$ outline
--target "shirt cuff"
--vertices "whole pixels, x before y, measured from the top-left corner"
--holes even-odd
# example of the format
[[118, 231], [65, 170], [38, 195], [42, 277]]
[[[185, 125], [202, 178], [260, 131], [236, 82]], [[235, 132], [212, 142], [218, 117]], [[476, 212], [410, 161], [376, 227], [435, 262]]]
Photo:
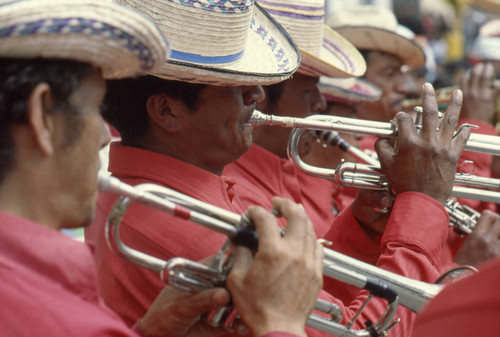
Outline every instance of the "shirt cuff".
[[[405, 192], [397, 195], [392, 212], [382, 239], [382, 248], [391, 242], [396, 242], [416, 248], [433, 260], [437, 259], [443, 246], [446, 242], [449, 228], [449, 217], [443, 205], [434, 199], [422, 193], [416, 192]], [[434, 264], [439, 265], [437, 260]]]

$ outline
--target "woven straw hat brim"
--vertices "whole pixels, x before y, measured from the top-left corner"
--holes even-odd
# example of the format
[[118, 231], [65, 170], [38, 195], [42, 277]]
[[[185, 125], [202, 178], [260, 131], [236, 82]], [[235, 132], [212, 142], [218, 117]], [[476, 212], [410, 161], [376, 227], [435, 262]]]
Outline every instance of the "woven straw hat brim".
[[363, 75], [366, 70], [366, 63], [363, 57], [356, 47], [339, 33], [324, 25], [324, 29], [323, 42], [319, 57], [312, 54], [300, 48], [302, 58], [302, 62], [298, 72], [315, 77], [319, 76], [323, 76], [339, 78], [358, 77]]
[[318, 87], [320, 91], [324, 96], [327, 101], [350, 103], [354, 104], [358, 103], [376, 101], [381, 97], [381, 89], [374, 84], [361, 78], [347, 78], [347, 79], [331, 78], [322, 76], [318, 84]]
[[417, 43], [402, 36], [392, 31], [369, 26], [343, 26], [339, 27], [335, 27], [335, 30], [350, 41], [355, 46], [359, 49], [374, 50], [381, 51], [398, 56], [404, 64], [411, 66], [421, 66], [425, 65], [425, 55], [423, 51], [418, 45]]
[[172, 57], [157, 71], [151, 74], [164, 79], [178, 80], [186, 82], [228, 86], [237, 85], [268, 85], [288, 79], [297, 69], [301, 61], [301, 57], [298, 47], [283, 27], [258, 5], [254, 2], [254, 10], [252, 22], [249, 28], [246, 44], [242, 58], [230, 64], [208, 64], [188, 62], [179, 58]]
[[487, 61], [500, 61], [500, 37], [478, 36], [474, 42], [471, 48], [468, 56], [478, 60]]
[[13, 58], [43, 58], [75, 60], [95, 65], [101, 69], [104, 77], [112, 79], [130, 77], [146, 74], [164, 64], [168, 53], [168, 43], [160, 31], [151, 21], [131, 10], [115, 4], [98, 0], [24, 0], [0, 5], [0, 57]]

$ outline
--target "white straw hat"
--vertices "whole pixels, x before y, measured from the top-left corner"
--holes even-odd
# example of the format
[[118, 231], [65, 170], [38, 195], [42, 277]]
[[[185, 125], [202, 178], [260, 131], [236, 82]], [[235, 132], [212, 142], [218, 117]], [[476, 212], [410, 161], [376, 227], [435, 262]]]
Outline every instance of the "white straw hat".
[[381, 89], [374, 84], [361, 78], [332, 78], [321, 76], [318, 84], [318, 88], [328, 102], [339, 102], [353, 104], [364, 102], [376, 101], [381, 97]]
[[500, 19], [493, 19], [483, 24], [480, 28], [478, 36], [475, 39], [468, 53], [469, 58], [474, 61], [500, 61]]
[[172, 52], [168, 61], [162, 68], [151, 74], [163, 78], [188, 82], [218, 85], [245, 85], [270, 84], [282, 81], [290, 77], [300, 64], [300, 56], [296, 44], [280, 25], [251, 0], [114, 0], [119, 3], [131, 7], [153, 19], [168, 38], [171, 44]]
[[313, 76], [324, 76], [344, 78], [355, 76], [362, 76], [366, 70], [366, 63], [359, 51], [350, 42], [335, 31], [324, 25], [324, 0], [258, 0], [259, 4], [275, 18], [291, 35], [299, 47], [302, 58], [302, 62], [298, 72]]
[[393, 13], [387, 9], [375, 6], [356, 6], [342, 9], [334, 12], [327, 17], [326, 23], [354, 44], [358, 49], [365, 50], [376, 50], [392, 54], [398, 56], [404, 64], [411, 66], [423, 66], [425, 63], [425, 54], [418, 44], [411, 40], [397, 33], [397, 29], [398, 23]]
[[121, 78], [142, 75], [162, 65], [167, 60], [168, 44], [158, 28], [149, 20], [129, 9], [108, 2], [96, 0], [36, 0], [0, 1], [0, 57], [11, 58], [43, 58], [75, 60], [95, 65], [101, 69], [105, 78]]

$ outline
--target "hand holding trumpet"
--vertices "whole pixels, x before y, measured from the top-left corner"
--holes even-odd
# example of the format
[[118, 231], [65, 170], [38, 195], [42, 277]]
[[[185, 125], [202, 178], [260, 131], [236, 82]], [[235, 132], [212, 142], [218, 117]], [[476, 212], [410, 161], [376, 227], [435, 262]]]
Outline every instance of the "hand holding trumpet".
[[467, 142], [470, 132], [469, 128], [464, 128], [456, 134], [462, 101], [462, 94], [460, 90], [455, 91], [440, 125], [438, 114], [438, 108], [435, 98], [434, 90], [428, 82], [424, 86], [423, 99], [423, 115], [422, 130], [418, 132], [410, 116], [403, 112], [398, 113], [396, 117], [399, 132], [398, 143], [395, 149], [388, 139], [379, 139], [376, 144], [376, 150], [381, 163], [382, 172], [386, 175], [393, 192], [397, 194], [407, 191], [421, 192], [444, 204], [452, 191], [456, 168], [459, 157]]
[[323, 247], [317, 241], [311, 224], [302, 206], [281, 198], [276, 198], [272, 200], [273, 208], [288, 220], [285, 235], [281, 236], [275, 217], [260, 207], [250, 207], [247, 213], [255, 223], [259, 238], [258, 250], [254, 257], [249, 249], [242, 246], [234, 246], [232, 250], [234, 258], [233, 266], [227, 281], [227, 286], [232, 295], [233, 301], [244, 321], [253, 331], [254, 336], [260, 336], [268, 332], [275, 331], [287, 332], [300, 336], [305, 336], [304, 326], [313, 308], [322, 285]]

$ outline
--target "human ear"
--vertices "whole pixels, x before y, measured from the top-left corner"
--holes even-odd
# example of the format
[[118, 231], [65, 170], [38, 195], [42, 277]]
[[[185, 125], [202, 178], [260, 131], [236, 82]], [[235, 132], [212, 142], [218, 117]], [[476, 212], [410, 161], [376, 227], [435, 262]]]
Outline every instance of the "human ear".
[[149, 117], [156, 125], [170, 133], [175, 133], [181, 130], [183, 126], [183, 120], [182, 107], [180, 102], [164, 94], [154, 95], [149, 97], [146, 103], [146, 107]]
[[34, 141], [36, 145], [45, 156], [52, 155], [54, 151], [54, 134], [56, 126], [52, 115], [47, 112], [54, 108], [54, 100], [49, 85], [45, 83], [41, 83], [34, 88], [30, 94], [27, 108], [28, 110], [27, 115], [28, 123], [32, 131]]

